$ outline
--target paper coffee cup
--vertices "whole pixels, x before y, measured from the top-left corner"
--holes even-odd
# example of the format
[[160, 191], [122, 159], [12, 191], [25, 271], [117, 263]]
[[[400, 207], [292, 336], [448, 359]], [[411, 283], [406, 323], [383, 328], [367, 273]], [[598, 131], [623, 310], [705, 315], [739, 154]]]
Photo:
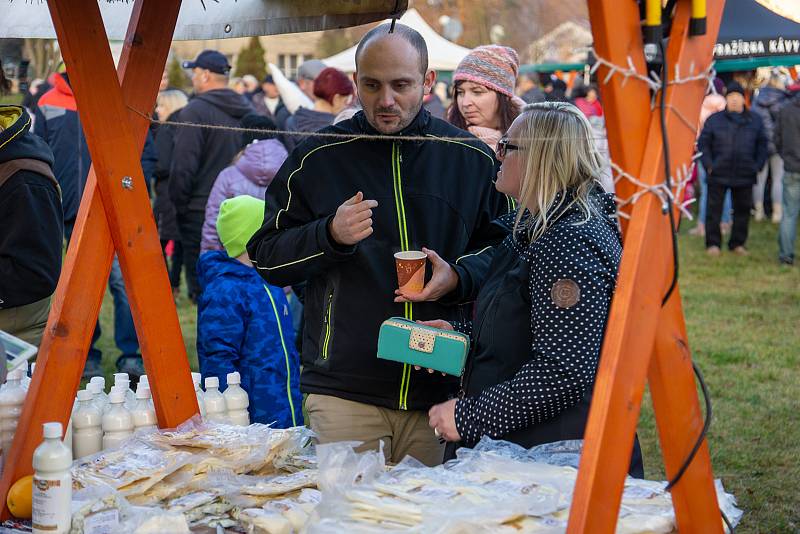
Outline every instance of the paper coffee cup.
[[405, 294], [416, 294], [422, 291], [424, 286], [425, 268], [427, 256], [424, 252], [418, 251], [405, 251], [394, 254], [398, 280], [398, 285], [401, 292]]

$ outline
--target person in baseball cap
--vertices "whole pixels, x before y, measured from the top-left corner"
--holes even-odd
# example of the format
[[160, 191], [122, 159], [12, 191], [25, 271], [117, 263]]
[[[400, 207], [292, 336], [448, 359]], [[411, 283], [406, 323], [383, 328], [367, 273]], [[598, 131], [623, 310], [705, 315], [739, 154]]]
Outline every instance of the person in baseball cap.
[[190, 69], [200, 69], [207, 70], [214, 73], [227, 76], [232, 68], [228, 62], [227, 58], [220, 52], [213, 50], [204, 50], [198, 55], [194, 61], [184, 61], [182, 64], [183, 68]]

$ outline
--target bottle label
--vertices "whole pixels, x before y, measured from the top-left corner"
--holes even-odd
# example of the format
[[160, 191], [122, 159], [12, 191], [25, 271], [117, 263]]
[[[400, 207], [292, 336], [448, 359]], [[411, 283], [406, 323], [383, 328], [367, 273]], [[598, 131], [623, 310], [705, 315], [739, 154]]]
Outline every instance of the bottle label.
[[113, 534], [119, 530], [119, 514], [118, 510], [113, 509], [111, 510], [106, 510], [87, 516], [84, 523], [84, 534]]
[[71, 502], [72, 490], [71, 474], [67, 473], [60, 477], [44, 479], [34, 476], [33, 480], [32, 503], [33, 512], [32, 517], [32, 525], [34, 532], [50, 532], [57, 533], [68, 532], [71, 526]]

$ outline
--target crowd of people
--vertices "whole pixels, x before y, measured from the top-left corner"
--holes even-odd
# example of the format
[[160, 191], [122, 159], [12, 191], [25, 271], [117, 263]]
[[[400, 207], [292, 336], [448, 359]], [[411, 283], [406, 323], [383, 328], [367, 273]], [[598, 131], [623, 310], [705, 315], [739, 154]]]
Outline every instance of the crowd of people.
[[701, 126], [696, 147], [700, 155], [697, 167], [700, 194], [699, 223], [691, 233], [704, 236], [707, 253], [713, 257], [721, 254], [722, 234], [730, 232], [727, 249], [738, 255], [748, 255], [746, 244], [751, 213], [756, 221], [763, 221], [768, 208], [765, 204], [766, 186], [770, 180], [771, 221], [779, 225], [778, 260], [781, 264], [793, 265], [797, 222], [800, 209], [800, 192], [798, 184], [800, 159], [800, 85], [774, 71], [752, 99], [752, 107], [747, 105], [748, 93], [739, 82], [732, 81], [726, 87], [717, 79], [715, 91], [705, 97], [701, 114]]
[[[301, 65], [291, 88], [308, 104], [298, 106], [277, 74], [233, 79], [227, 57], [210, 49], [182, 65], [191, 72], [192, 97], [162, 81], [141, 161], [175, 298], [181, 298], [182, 273], [188, 298], [197, 305], [197, 352], [202, 375], [223, 377], [237, 370], [251, 399], [251, 421], [287, 426], [303, 424], [303, 407], [320, 442], [359, 441], [364, 449], [382, 446], [389, 461], [398, 462], [409, 454], [431, 466], [487, 436], [530, 445], [582, 437], [622, 249], [603, 138], [603, 109], [595, 86], [534, 74], [521, 74], [516, 50], [491, 44], [473, 49], [454, 71], [447, 94], [440, 93], [422, 36], [401, 24], [374, 27], [358, 44], [353, 77], [313, 59]], [[24, 335], [37, 343], [60, 269], [62, 242], [71, 238], [91, 162], [67, 72], [59, 72], [33, 90], [24, 107], [0, 107], [0, 202], [14, 204], [19, 253], [42, 260], [15, 278], [29, 293], [23, 300], [4, 294], [28, 328]], [[771, 177], [772, 220], [780, 223], [780, 262], [792, 264], [800, 194], [800, 105], [777, 77], [758, 93], [750, 112], [740, 84], [707, 97], [698, 140], [701, 226], [709, 254], [720, 255], [722, 229], [733, 214], [729, 249], [744, 255], [751, 207], [764, 218], [764, 183]], [[394, 315], [442, 329], [462, 331], [471, 337], [472, 349], [462, 380], [375, 358], [380, 323]], [[115, 259], [110, 275], [118, 369], [136, 377], [144, 372], [119, 266]], [[409, 295], [397, 289], [394, 252], [423, 250], [431, 266], [423, 292]], [[98, 325], [84, 375], [101, 374]], [[25, 212], [41, 214], [34, 248]], [[636, 443], [629, 472], [642, 476], [642, 458]], [[8, 178], [2, 169], [19, 160]]]

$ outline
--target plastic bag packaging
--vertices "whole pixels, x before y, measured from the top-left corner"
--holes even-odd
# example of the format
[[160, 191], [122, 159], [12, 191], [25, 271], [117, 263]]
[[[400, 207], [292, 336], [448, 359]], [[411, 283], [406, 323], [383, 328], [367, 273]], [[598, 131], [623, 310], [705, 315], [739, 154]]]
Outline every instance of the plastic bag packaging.
[[[725, 491], [721, 480], [716, 479], [715, 484], [718, 500], [721, 510], [728, 519], [734, 528], [738, 525], [742, 518], [744, 513], [742, 510], [736, 507], [737, 502], [735, 496]], [[725, 532], [729, 532], [727, 526], [724, 527]]]
[[102, 452], [74, 462], [71, 470], [74, 483], [80, 488], [101, 485], [109, 485], [125, 495], [133, 495], [142, 494], [169, 475], [187, 464], [192, 457], [190, 453], [175, 450], [167, 451], [154, 447], [138, 438], [127, 441], [125, 448]]
[[74, 534], [82, 533], [87, 534], [109, 534], [118, 532], [121, 517], [131, 508], [124, 497], [112, 487], [105, 485], [99, 485], [77, 491], [73, 494], [71, 505], [72, 522], [70, 532]]
[[190, 534], [189, 524], [184, 514], [177, 512], [172, 512], [153, 507], [132, 507], [128, 516], [120, 526], [120, 531], [126, 534], [162, 534], [168, 532], [172, 534]]
[[345, 492], [357, 485], [370, 483], [386, 471], [386, 467], [382, 441], [379, 450], [356, 453], [354, 448], [361, 444], [357, 442], [341, 442], [337, 443], [318, 445], [317, 449], [319, 469], [318, 486], [324, 496], [340, 496]]
[[304, 107], [308, 109], [314, 109], [314, 104], [308, 96], [294, 83], [287, 79], [283, 73], [276, 65], [269, 63], [268, 66], [274, 82], [286, 107], [290, 114], [294, 114], [300, 107]]

